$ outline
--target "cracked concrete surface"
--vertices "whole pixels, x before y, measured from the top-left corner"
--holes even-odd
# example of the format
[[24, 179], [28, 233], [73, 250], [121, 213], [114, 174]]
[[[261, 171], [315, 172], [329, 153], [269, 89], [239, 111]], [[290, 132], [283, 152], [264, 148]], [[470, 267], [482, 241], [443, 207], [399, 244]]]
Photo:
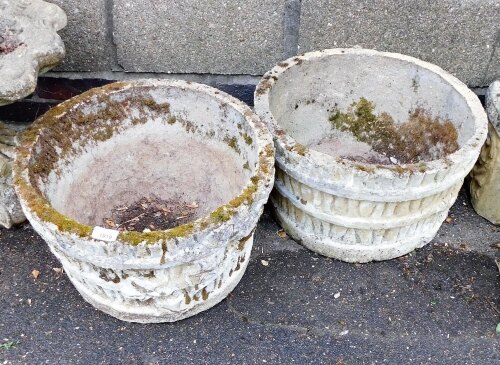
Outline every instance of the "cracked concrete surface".
[[[500, 341], [494, 330], [500, 319], [500, 292], [498, 271], [494, 261], [495, 250], [491, 245], [500, 242], [500, 227], [496, 227], [474, 213], [466, 195], [462, 192], [450, 213], [451, 222], [444, 224], [433, 243], [402, 258], [378, 263], [353, 265], [315, 255], [289, 239], [281, 239], [276, 233], [279, 228], [266, 211], [258, 226], [252, 258], [243, 280], [227, 299], [209, 311], [177, 323], [145, 325], [121, 322], [94, 309], [81, 298], [64, 275], [53, 270], [61, 266], [29, 225], [13, 230], [0, 230], [0, 344], [15, 340], [15, 347], [0, 350], [0, 364], [62, 363], [67, 364], [169, 364], [174, 363], [230, 364], [437, 364], [491, 364], [500, 362]], [[41, 272], [35, 280], [30, 273], [35, 269]]]

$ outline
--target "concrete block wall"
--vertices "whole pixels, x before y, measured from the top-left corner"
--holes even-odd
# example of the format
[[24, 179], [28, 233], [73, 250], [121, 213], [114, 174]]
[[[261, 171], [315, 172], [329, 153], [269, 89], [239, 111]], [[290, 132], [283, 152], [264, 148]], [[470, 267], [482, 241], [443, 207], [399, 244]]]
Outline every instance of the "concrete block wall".
[[[66, 61], [52, 75], [72, 73], [76, 77], [102, 76], [108, 78], [134, 77], [133, 74], [173, 74], [180, 77], [192, 75], [261, 75], [279, 61], [295, 54], [322, 48], [359, 46], [409, 54], [437, 64], [456, 75], [471, 87], [484, 87], [500, 75], [500, 0], [271, 0], [52, 0], [68, 13], [69, 25], [62, 33], [68, 52]], [[227, 77], [220, 80], [232, 81]]]

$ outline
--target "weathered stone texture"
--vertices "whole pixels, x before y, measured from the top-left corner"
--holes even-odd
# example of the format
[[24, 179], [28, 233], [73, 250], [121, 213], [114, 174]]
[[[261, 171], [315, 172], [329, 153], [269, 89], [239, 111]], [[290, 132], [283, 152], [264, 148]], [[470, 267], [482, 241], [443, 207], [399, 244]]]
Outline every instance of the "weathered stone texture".
[[489, 87], [486, 97], [486, 106], [490, 123], [488, 137], [486, 142], [482, 149], [479, 159], [471, 174], [472, 178], [470, 187], [471, 191], [471, 199], [475, 210], [479, 214], [495, 224], [500, 225], [500, 81], [496, 81]]
[[201, 2], [194, 0], [181, 1], [175, 0], [156, 2], [144, 1], [116, 0], [114, 8], [114, 32], [118, 55], [118, 62], [126, 71], [143, 72], [200, 73], [233, 74], [262, 74], [283, 57], [283, 26], [284, 0], [274, 1], [255, 0], [247, 1], [230, 1], [210, 0]]
[[497, 33], [500, 28], [500, 0], [469, 0], [465, 1], [443, 0], [434, 1], [422, 0], [385, 0], [381, 1], [365, 0], [339, 0], [335, 1], [323, 0], [303, 0], [299, 44], [299, 53], [328, 48], [361, 46], [359, 47], [403, 53], [434, 63], [455, 75], [470, 86], [487, 86], [500, 72], [500, 58], [492, 59]]
[[65, 44], [67, 53], [66, 58], [62, 65], [55, 70], [60, 71], [102, 71], [111, 70], [113, 64], [112, 59], [112, 54], [111, 41], [108, 41], [106, 15], [106, 0], [87, 0], [83, 1], [65, 0], [52, 0], [50, 1], [58, 5], [66, 12], [68, 19], [68, 25], [60, 34]]

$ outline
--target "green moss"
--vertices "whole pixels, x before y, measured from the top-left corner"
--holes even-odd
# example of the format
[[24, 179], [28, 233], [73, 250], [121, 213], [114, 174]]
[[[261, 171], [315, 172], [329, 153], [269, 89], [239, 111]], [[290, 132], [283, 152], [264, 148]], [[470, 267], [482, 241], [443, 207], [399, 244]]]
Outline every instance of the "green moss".
[[236, 137], [230, 137], [232, 138], [226, 137], [224, 140], [228, 146], [235, 150], [235, 151], [239, 153], [241, 152], [239, 146], [238, 147], [238, 142]]
[[[395, 157], [401, 163], [414, 163], [424, 160], [431, 160], [442, 158], [458, 149], [458, 134], [452, 122], [448, 120], [442, 121], [438, 118], [433, 118], [421, 108], [416, 108], [410, 115], [408, 121], [397, 125], [388, 113], [374, 114], [375, 104], [362, 97], [358, 102], [353, 102], [345, 113], [336, 108], [329, 119], [334, 129], [350, 133], [359, 141], [369, 144], [375, 151], [387, 156]], [[443, 146], [437, 151], [436, 146]]]
[[363, 165], [357, 165], [359, 164], [355, 165], [355, 168], [361, 171], [367, 172], [369, 173], [374, 171], [374, 168], [369, 166]]
[[162, 103], [157, 103], [154, 99], [150, 98], [146, 98], [142, 100], [142, 104], [148, 107], [148, 108], [157, 112], [168, 113], [170, 113], [170, 105], [168, 102]]
[[292, 151], [294, 151], [298, 154], [302, 156], [305, 156], [308, 151], [307, 147], [301, 144], [297, 143], [293, 146]]
[[28, 186], [24, 180], [17, 178], [16, 181], [16, 186], [20, 191], [22, 196], [29, 204], [30, 208], [41, 220], [55, 224], [60, 231], [64, 231], [75, 234], [80, 237], [89, 237], [92, 231], [92, 227], [81, 224], [53, 209], [45, 199], [34, 189]]
[[231, 219], [232, 215], [231, 213], [227, 211], [225, 206], [224, 206], [217, 209], [210, 214], [210, 218], [212, 221], [216, 223], [225, 222]]
[[139, 125], [144, 124], [146, 123], [148, 119], [145, 117], [137, 117], [132, 119], [132, 124], [135, 125]]
[[156, 243], [160, 241], [166, 241], [178, 238], [186, 237], [194, 233], [195, 229], [195, 225], [192, 223], [182, 225], [178, 226], [165, 231], [139, 232], [131, 231], [121, 232], [119, 235], [119, 239], [123, 241], [127, 242], [133, 245], [137, 245], [142, 242], [151, 243]]
[[270, 144], [268, 144], [264, 149], [264, 155], [267, 157], [274, 157], [274, 149], [272, 145]]
[[246, 133], [242, 135], [244, 136], [243, 137], [245, 141], [245, 142], [247, 145], [251, 145], [253, 143], [253, 139]]

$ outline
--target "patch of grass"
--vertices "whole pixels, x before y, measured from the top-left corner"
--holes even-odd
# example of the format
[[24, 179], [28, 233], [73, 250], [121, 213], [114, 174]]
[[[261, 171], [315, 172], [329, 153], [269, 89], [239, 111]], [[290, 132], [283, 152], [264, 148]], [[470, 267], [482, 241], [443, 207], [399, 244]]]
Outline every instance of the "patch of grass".
[[18, 343], [17, 341], [6, 341], [8, 342], [0, 343], [0, 349], [4, 350], [8, 350], [16, 347]]

